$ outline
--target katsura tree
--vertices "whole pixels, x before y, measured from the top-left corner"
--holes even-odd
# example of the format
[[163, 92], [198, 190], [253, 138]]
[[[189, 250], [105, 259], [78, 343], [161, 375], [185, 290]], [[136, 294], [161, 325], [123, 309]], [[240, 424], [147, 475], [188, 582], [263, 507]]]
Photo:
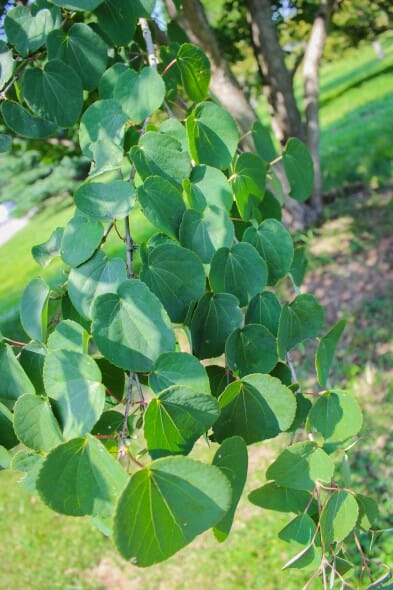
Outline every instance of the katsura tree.
[[[281, 203], [272, 165], [282, 160], [294, 200], [306, 200], [312, 188], [312, 161], [302, 142], [292, 139], [278, 155], [257, 123], [251, 130], [256, 154], [239, 150], [239, 130], [231, 115], [209, 97], [210, 62], [200, 48], [187, 43], [156, 48], [151, 37], [153, 0], [37, 0], [30, 6], [17, 6], [7, 13], [4, 25], [8, 41], [0, 44], [1, 118], [8, 132], [0, 135], [1, 150], [9, 150], [14, 135], [41, 140], [78, 133], [82, 153], [91, 163], [89, 177], [74, 191], [75, 213], [67, 225], [33, 248], [32, 255], [42, 267], [42, 276], [28, 283], [21, 298], [20, 318], [27, 340], [19, 343], [2, 334], [0, 349], [0, 467], [23, 473], [22, 485], [58, 513], [74, 516], [90, 516], [101, 532], [112, 537], [119, 553], [141, 568], [169, 558], [209, 528], [220, 543], [227, 538], [246, 481], [248, 446], [281, 436], [282, 451], [266, 471], [266, 484], [251, 492], [248, 499], [261, 508], [288, 513], [288, 523], [278, 535], [294, 552], [284, 568], [305, 568], [326, 587], [350, 587], [353, 564], [346, 549], [356, 546], [360, 555], [359, 576], [390, 575], [368, 558], [362, 539], [363, 531], [372, 531], [377, 515], [377, 502], [351, 488], [348, 454], [362, 427], [362, 413], [351, 393], [329, 386], [329, 370], [344, 323], [325, 329], [323, 309], [312, 294], [301, 293], [305, 250], [296, 247], [281, 220]], [[318, 341], [315, 361], [319, 390], [304, 392], [296, 376], [290, 351], [310, 340]], [[210, 464], [193, 458], [193, 446], [199, 440], [215, 453]], [[276, 287], [287, 276], [293, 285], [293, 298], [281, 302]], [[104, 245], [112, 234], [119, 239], [118, 257], [109, 255]], [[275, 195], [266, 188], [267, 179], [277, 189]]]

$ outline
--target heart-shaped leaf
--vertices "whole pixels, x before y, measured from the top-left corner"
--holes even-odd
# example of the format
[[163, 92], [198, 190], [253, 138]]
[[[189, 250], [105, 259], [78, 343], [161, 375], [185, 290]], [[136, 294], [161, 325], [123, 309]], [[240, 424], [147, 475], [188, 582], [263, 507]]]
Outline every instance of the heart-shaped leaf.
[[27, 447], [39, 452], [44, 451], [48, 451], [64, 441], [59, 424], [54, 415], [51, 407], [48, 401], [41, 397], [36, 395], [26, 394], [18, 399], [14, 409], [14, 425], [15, 431], [20, 441]]
[[281, 313], [278, 332], [278, 348], [280, 359], [284, 360], [287, 351], [288, 351], [299, 343], [307, 339], [315, 338], [323, 327], [324, 317], [324, 310], [314, 297], [309, 294], [298, 295], [291, 303], [286, 303], [283, 307]]
[[48, 9], [41, 10], [33, 17], [29, 8], [25, 6], [17, 6], [8, 11], [4, 22], [4, 26], [7, 36], [8, 42], [15, 46], [17, 52], [24, 57], [38, 50], [45, 43], [47, 34], [53, 29], [54, 25], [53, 18], [51, 13]]
[[181, 386], [199, 393], [210, 394], [210, 386], [208, 377], [204, 366], [192, 355], [182, 352], [169, 352], [161, 355], [157, 360], [149, 374], [149, 385], [156, 394], [173, 386]]
[[204, 263], [209, 263], [217, 249], [224, 247], [228, 248], [232, 245], [234, 236], [234, 227], [227, 211], [219, 207], [213, 205], [208, 207], [202, 212], [191, 209], [187, 209], [184, 214], [180, 225], [179, 236], [181, 244], [185, 247], [195, 252]]
[[180, 190], [167, 180], [158, 176], [151, 176], [145, 180], [144, 184], [138, 188], [138, 197], [143, 211], [147, 218], [161, 231], [173, 238], [177, 238], [179, 231], [179, 227], [185, 210], [185, 206]]
[[296, 138], [292, 138], [288, 140], [282, 155], [283, 164], [290, 187], [290, 196], [301, 202], [307, 200], [312, 192], [314, 180], [314, 168], [312, 159], [309, 151], [302, 141]]
[[361, 409], [356, 399], [348, 392], [340, 390], [329, 391], [318, 397], [316, 402], [311, 409], [308, 415], [308, 427], [313, 433], [317, 433], [323, 436], [325, 443], [341, 443], [358, 434], [362, 426], [363, 421]]
[[206, 97], [208, 92], [210, 81], [210, 61], [204, 52], [198, 47], [188, 43], [184, 43], [180, 48], [176, 56], [176, 63], [179, 69], [181, 75], [182, 83], [187, 94], [192, 101], [197, 102], [203, 101]]
[[28, 138], [37, 139], [45, 138], [55, 133], [57, 127], [54, 123], [32, 115], [23, 107], [18, 103], [8, 100], [2, 103], [1, 112], [7, 126], [13, 131], [18, 134]]
[[193, 168], [191, 173], [190, 180], [186, 180], [183, 184], [187, 197], [190, 208], [194, 209], [201, 212], [209, 205], [220, 207], [228, 211], [231, 210], [233, 203], [233, 197], [230, 185], [224, 173], [216, 168], [204, 165], [198, 165]]
[[165, 85], [162, 78], [155, 69], [149, 67], [145, 67], [138, 73], [130, 69], [121, 74], [114, 88], [114, 97], [121, 105], [123, 110], [130, 119], [136, 124], [140, 124], [149, 116], [161, 106], [165, 96]]
[[245, 317], [245, 324], [260, 324], [266, 327], [275, 337], [277, 334], [281, 310], [280, 304], [275, 294], [269, 291], [265, 291], [254, 296], [248, 306]]
[[63, 260], [71, 266], [77, 266], [90, 258], [94, 253], [100, 244], [104, 233], [103, 225], [98, 221], [77, 212], [74, 216], [68, 223], [64, 231], [61, 244], [60, 253]]
[[85, 214], [101, 221], [110, 221], [114, 219], [121, 219], [125, 217], [130, 213], [135, 201], [135, 190], [132, 184], [121, 180], [116, 180], [109, 182], [100, 182], [88, 181], [81, 185], [74, 193], [74, 198], [76, 206]]
[[278, 361], [277, 346], [276, 340], [266, 327], [258, 324], [249, 324], [242, 328], [235, 330], [229, 337], [226, 343], [225, 352], [227, 363], [230, 369], [241, 377], [254, 373], [268, 373], [274, 368]]

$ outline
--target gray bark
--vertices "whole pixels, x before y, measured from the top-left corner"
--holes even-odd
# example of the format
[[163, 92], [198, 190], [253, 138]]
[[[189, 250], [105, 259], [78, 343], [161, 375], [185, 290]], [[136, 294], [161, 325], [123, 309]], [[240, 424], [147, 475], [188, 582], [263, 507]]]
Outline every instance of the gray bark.
[[320, 155], [319, 99], [319, 72], [320, 62], [325, 44], [334, 4], [334, 0], [321, 0], [317, 14], [315, 18], [304, 56], [303, 69], [304, 100], [307, 136], [306, 140], [314, 163], [314, 174], [315, 176], [313, 193], [311, 199], [311, 205], [318, 215], [322, 212], [323, 207], [322, 192], [322, 173]]
[[262, 78], [264, 93], [269, 104], [273, 130], [276, 136], [283, 146], [290, 137], [296, 137], [305, 140], [305, 132], [300, 113], [297, 106], [293, 90], [292, 77], [285, 64], [284, 54], [279, 42], [275, 26], [273, 22], [271, 5], [269, 0], [246, 0], [249, 13], [248, 17], [255, 54], [258, 63]]

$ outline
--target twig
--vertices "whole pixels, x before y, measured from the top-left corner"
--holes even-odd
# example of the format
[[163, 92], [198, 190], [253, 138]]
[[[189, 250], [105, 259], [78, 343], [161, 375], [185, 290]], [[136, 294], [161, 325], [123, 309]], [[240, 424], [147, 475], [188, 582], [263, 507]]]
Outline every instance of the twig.
[[141, 28], [144, 39], [146, 46], [148, 57], [149, 64], [153, 69], [157, 70], [158, 62], [154, 47], [150, 29], [147, 21], [144, 17], [139, 19], [139, 24]]
[[145, 404], [146, 404], [142, 388], [140, 382], [138, 374], [135, 373], [135, 380], [137, 387], [140, 400], [139, 398], [142, 410], [143, 411]]
[[111, 221], [108, 226], [106, 230], [100, 243], [100, 247], [105, 243], [110, 233], [114, 226], [114, 221]]
[[291, 356], [289, 352], [287, 352], [286, 355], [287, 363], [291, 373], [292, 382], [294, 383], [298, 383], [297, 375], [293, 363]]
[[128, 278], [134, 278], [133, 265], [132, 257], [133, 249], [133, 245], [134, 243], [132, 239], [130, 231], [129, 216], [126, 216], [125, 221], [126, 244], [126, 260], [127, 272]]
[[361, 545], [358, 537], [355, 531], [353, 534], [355, 542], [363, 563], [362, 569], [367, 572], [369, 578], [371, 582], [375, 582], [374, 581], [369, 565], [368, 565], [366, 556]]
[[129, 376], [128, 383], [124, 416], [122, 427], [120, 433], [120, 438], [119, 447], [117, 455], [118, 460], [123, 457], [126, 456], [128, 451], [126, 441], [127, 441], [128, 425], [128, 418], [130, 413], [132, 402], [133, 397], [133, 393], [134, 373], [130, 372]]
[[11, 344], [15, 346], [22, 347], [28, 346], [27, 345], [27, 343], [22, 342], [11, 339], [7, 337], [3, 336], [3, 339], [10, 343]]

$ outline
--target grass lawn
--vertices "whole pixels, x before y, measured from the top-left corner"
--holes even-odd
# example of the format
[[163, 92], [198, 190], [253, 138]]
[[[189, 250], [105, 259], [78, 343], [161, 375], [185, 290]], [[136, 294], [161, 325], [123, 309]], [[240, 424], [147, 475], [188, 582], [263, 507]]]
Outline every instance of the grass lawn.
[[[284, 587], [290, 590], [300, 590], [306, 575], [298, 571], [282, 572], [280, 568], [292, 554], [286, 545], [277, 539], [277, 533], [288, 519], [259, 510], [243, 499], [240, 505], [233, 532], [225, 544], [217, 544], [208, 531], [168, 562], [141, 571], [117, 558], [109, 541], [94, 528], [89, 520], [65, 518], [50, 511], [38, 499], [15, 487], [18, 475], [0, 472], [0, 521], [2, 536], [0, 547], [0, 588], [39, 590], [189, 590], [200, 587], [210, 587], [213, 575], [215, 590], [275, 590]], [[327, 207], [322, 225], [302, 237], [311, 253], [311, 268], [304, 289], [315, 294], [327, 306], [327, 324], [337, 320], [337, 309], [347, 318], [348, 323], [335, 367], [334, 382], [348, 388], [357, 395], [365, 412], [365, 422], [360, 443], [352, 452], [353, 476], [362, 491], [376, 495], [381, 508], [380, 527], [393, 527], [393, 438], [391, 427], [393, 420], [393, 312], [391, 301], [393, 282], [393, 239], [391, 233], [393, 221], [393, 190], [387, 188], [370, 193], [366, 191], [336, 201]], [[338, 64], [327, 65], [322, 72], [322, 146], [327, 188], [339, 187], [345, 182], [367, 181], [378, 187], [392, 175], [390, 166], [393, 105], [393, 81], [391, 72], [393, 52], [384, 41], [388, 62], [378, 62], [370, 47], [364, 47]], [[30, 256], [31, 246], [47, 240], [54, 228], [63, 225], [72, 215], [71, 203], [58, 201], [32, 219], [29, 224], [0, 249], [0, 328], [10, 336], [15, 329], [15, 311], [19, 297], [26, 283], [42, 272]], [[263, 482], [265, 466], [277, 453], [281, 440], [252, 447], [250, 454], [251, 474], [248, 491]], [[393, 565], [393, 534], [384, 534], [378, 544], [381, 557]], [[294, 354], [301, 381], [309, 384], [311, 360]], [[211, 454], [215, 451], [200, 445], [197, 454]], [[52, 277], [60, 270], [58, 266], [47, 271]], [[109, 242], [109, 249], [115, 249], [115, 242]]]

